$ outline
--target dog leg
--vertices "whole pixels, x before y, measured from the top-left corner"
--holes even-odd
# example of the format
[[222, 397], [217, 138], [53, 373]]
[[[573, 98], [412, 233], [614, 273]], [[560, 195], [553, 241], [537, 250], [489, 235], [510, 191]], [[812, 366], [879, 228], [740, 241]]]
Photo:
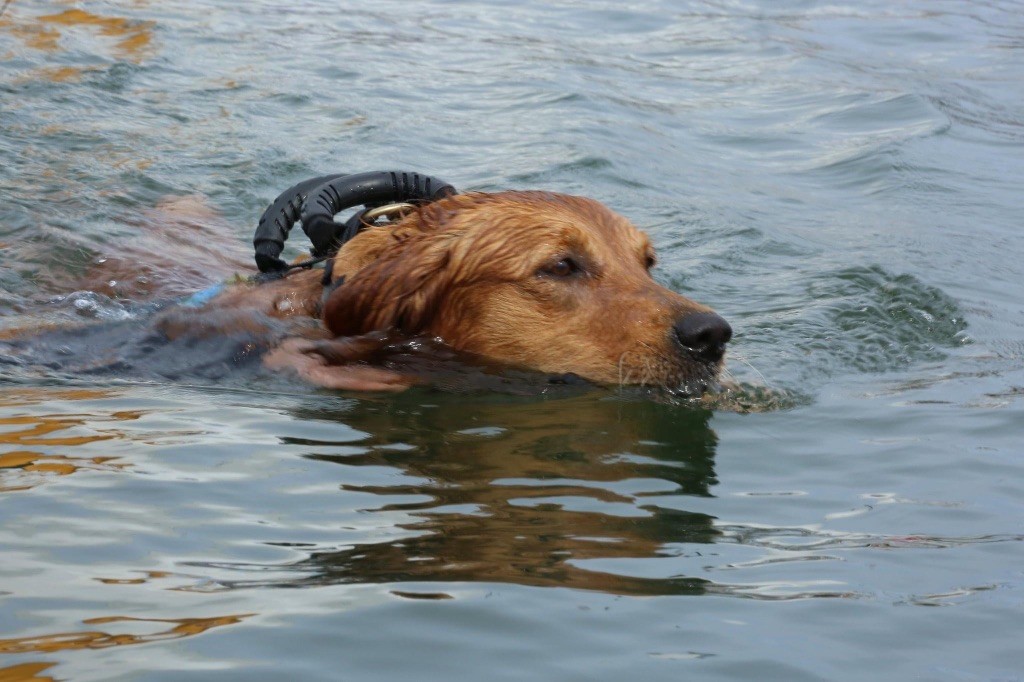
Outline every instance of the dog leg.
[[[200, 197], [194, 196], [165, 197], [155, 208], [143, 212], [131, 223], [132, 233], [114, 248], [107, 246], [91, 247], [101, 249], [85, 273], [72, 284], [73, 289], [87, 290], [117, 298], [140, 300], [182, 297], [221, 281], [234, 273], [251, 271], [253, 267], [242, 240], [238, 238], [237, 231]], [[63, 281], [60, 288], [67, 290], [69, 282]]]

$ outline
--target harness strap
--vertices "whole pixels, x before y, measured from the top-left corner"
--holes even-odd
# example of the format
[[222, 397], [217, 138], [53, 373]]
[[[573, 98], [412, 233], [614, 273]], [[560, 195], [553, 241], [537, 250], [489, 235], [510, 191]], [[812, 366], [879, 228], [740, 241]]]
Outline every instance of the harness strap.
[[321, 298], [320, 305], [320, 309], [322, 310], [331, 294], [345, 282], [345, 276], [343, 275], [336, 280], [325, 285]]

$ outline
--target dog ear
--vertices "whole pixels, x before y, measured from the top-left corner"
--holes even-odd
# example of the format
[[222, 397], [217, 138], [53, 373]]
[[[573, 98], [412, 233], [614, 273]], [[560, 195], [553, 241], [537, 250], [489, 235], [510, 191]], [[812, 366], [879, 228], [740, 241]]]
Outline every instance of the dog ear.
[[390, 250], [352, 275], [329, 296], [323, 307], [323, 319], [327, 328], [336, 336], [349, 336], [390, 329], [395, 329], [405, 334], [417, 334], [425, 331], [437, 314], [446, 294], [451, 288], [453, 277], [451, 265], [450, 235], [434, 233], [409, 236], [395, 242]]
[[332, 263], [332, 278], [335, 282], [340, 278], [349, 279], [358, 271], [377, 260], [395, 246], [397, 231], [386, 227], [374, 227], [361, 232], [350, 241], [334, 256]]

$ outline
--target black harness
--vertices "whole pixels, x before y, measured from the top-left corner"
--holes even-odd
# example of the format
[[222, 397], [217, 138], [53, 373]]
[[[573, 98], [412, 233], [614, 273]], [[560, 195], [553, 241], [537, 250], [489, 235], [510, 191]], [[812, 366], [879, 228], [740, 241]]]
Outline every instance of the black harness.
[[[340, 247], [370, 224], [363, 219], [367, 211], [392, 203], [425, 204], [458, 193], [453, 186], [439, 179], [418, 173], [398, 171], [379, 171], [366, 173], [325, 175], [300, 182], [279, 195], [261, 216], [254, 236], [255, 260], [262, 280], [276, 279], [297, 268], [308, 268], [322, 261], [329, 261], [323, 284], [335, 287], [341, 282], [331, 282], [330, 260]], [[291, 228], [300, 220], [304, 231], [312, 243], [312, 259], [290, 265], [280, 258]], [[344, 210], [358, 206], [365, 207], [343, 223], [335, 222], [334, 216]]]

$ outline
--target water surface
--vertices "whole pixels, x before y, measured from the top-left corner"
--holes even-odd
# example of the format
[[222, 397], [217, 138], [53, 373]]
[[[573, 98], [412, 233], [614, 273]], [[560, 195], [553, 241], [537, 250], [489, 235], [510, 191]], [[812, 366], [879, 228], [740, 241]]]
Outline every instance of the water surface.
[[[0, 679], [72, 680], [719, 679], [1017, 679], [1022, 675], [1024, 314], [1020, 190], [1024, 176], [1024, 6], [1013, 2], [416, 2], [133, 2], [12, 1], [0, 20], [0, 338], [25, 325], [95, 325], [77, 340], [101, 338], [110, 325], [139, 330], [153, 281], [186, 283], [172, 242], [146, 241], [147, 227], [169, 199], [205, 202], [210, 233], [245, 254], [258, 215], [281, 188], [319, 173], [401, 167], [437, 174], [464, 189], [537, 188], [595, 196], [647, 229], [661, 254], [657, 275], [666, 285], [717, 308], [738, 332], [728, 362], [736, 380], [786, 396], [782, 408], [754, 413], [702, 409], [594, 388], [526, 395], [419, 389], [397, 396], [334, 394], [218, 361], [170, 376], [0, 359]], [[68, 285], [129, 248], [167, 250], [167, 269], [69, 291]]]

